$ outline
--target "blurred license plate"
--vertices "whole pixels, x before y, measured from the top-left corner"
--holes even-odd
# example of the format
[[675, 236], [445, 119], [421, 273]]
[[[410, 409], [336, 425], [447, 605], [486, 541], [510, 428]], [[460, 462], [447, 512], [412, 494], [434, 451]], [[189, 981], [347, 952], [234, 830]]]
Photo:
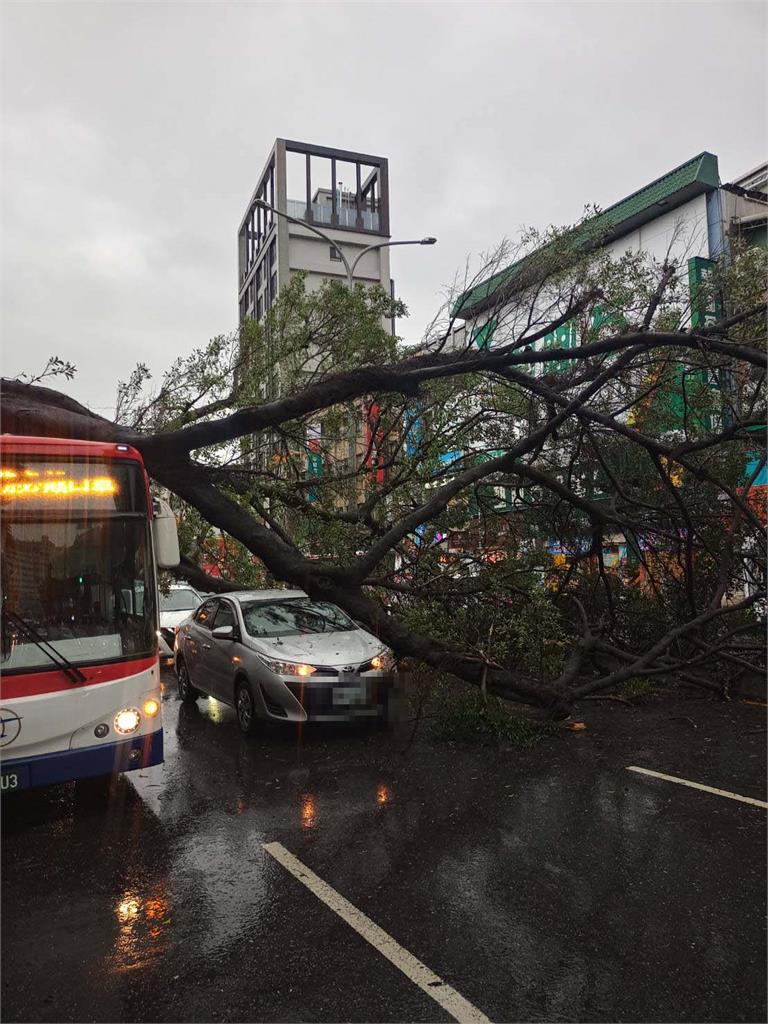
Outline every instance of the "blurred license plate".
[[355, 685], [339, 686], [334, 688], [333, 693], [333, 704], [339, 706], [348, 706], [366, 703], [367, 693], [365, 683], [359, 682]]
[[21, 765], [12, 769], [0, 770], [0, 793], [5, 794], [25, 789], [29, 787], [29, 768], [25, 765]]

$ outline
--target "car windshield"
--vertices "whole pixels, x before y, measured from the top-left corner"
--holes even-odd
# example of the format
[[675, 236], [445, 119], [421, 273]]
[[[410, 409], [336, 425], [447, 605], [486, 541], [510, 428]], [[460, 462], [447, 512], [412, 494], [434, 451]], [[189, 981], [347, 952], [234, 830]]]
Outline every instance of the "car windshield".
[[201, 603], [201, 598], [196, 592], [190, 589], [175, 589], [166, 594], [159, 594], [159, 603], [160, 611], [175, 611], [195, 610]]
[[354, 630], [359, 627], [336, 606], [326, 602], [313, 601], [307, 598], [297, 598], [279, 601], [263, 601], [243, 602], [241, 606], [246, 632], [251, 636], [257, 638], [268, 638]]

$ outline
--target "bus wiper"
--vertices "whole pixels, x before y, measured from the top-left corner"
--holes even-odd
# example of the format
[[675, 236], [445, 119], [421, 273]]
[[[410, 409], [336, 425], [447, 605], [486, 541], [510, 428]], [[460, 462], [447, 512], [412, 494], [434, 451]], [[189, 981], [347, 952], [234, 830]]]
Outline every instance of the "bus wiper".
[[82, 683], [86, 681], [86, 676], [62, 654], [39, 634], [23, 619], [16, 613], [3, 608], [3, 617], [10, 621], [23, 631], [41, 651], [47, 655], [67, 677], [71, 682]]

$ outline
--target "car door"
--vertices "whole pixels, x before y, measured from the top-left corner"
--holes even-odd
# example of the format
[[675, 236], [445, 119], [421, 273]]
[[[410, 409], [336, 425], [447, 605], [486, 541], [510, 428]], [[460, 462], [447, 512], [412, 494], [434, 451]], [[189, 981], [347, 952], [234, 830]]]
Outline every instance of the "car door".
[[205, 650], [205, 667], [211, 694], [226, 703], [233, 704], [233, 688], [234, 666], [232, 659], [236, 655], [237, 641], [233, 638], [239, 635], [238, 622], [232, 602], [222, 598], [219, 604], [213, 620], [212, 631], [222, 626], [231, 627], [233, 631], [231, 638], [216, 638], [211, 635], [209, 641], [210, 647]]
[[211, 630], [219, 601], [217, 597], [206, 601], [198, 608], [191, 622], [184, 626], [183, 652], [192, 685], [206, 693], [210, 693], [208, 674], [206, 670], [206, 656], [212, 647]]

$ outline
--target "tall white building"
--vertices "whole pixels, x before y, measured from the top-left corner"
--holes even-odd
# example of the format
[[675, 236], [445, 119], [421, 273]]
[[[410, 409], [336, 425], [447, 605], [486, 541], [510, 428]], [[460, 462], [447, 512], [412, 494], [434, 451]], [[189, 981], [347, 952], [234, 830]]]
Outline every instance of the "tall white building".
[[[238, 231], [238, 297], [240, 322], [248, 316], [260, 321], [290, 277], [299, 270], [306, 274], [306, 287], [310, 291], [331, 278], [346, 280], [346, 271], [336, 248], [306, 227], [290, 221], [259, 205], [259, 200], [292, 217], [314, 225], [338, 243], [350, 265], [364, 248], [390, 239], [388, 163], [386, 158], [277, 138], [249, 200]], [[354, 280], [377, 285], [391, 292], [389, 249], [385, 248], [366, 253], [356, 265]]]
[[[353, 282], [380, 287], [393, 295], [388, 247], [364, 250], [390, 241], [388, 161], [382, 157], [277, 138], [265, 164], [238, 228], [238, 298], [240, 323], [250, 318], [260, 322], [294, 275], [302, 272], [308, 292], [333, 279], [347, 282], [347, 271], [340, 250], [353, 270]], [[314, 476], [322, 476], [327, 462], [345, 459], [350, 468], [370, 455], [369, 406], [361, 400], [350, 404], [347, 424], [338, 437], [328, 433], [322, 417], [308, 426], [306, 439], [287, 443], [278, 432], [266, 431], [251, 439], [249, 454], [254, 464], [280, 472], [279, 467], [291, 464]], [[263, 399], [276, 397], [292, 384], [295, 371], [271, 355], [268, 330], [263, 336], [270, 369], [257, 383]], [[309, 374], [316, 368], [311, 358], [302, 369]]]

